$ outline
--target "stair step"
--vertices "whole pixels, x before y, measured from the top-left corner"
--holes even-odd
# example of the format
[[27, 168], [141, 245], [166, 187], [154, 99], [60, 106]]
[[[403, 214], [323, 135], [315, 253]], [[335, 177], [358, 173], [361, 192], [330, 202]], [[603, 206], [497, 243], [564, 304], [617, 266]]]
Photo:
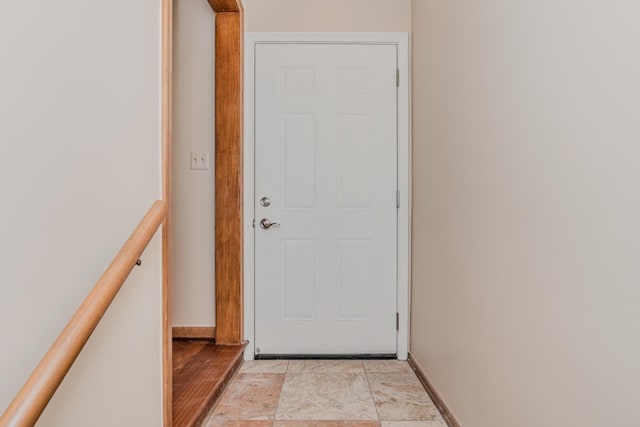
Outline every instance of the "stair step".
[[198, 427], [204, 422], [211, 409], [242, 364], [245, 345], [217, 345], [211, 342], [195, 341], [174, 341], [173, 360], [173, 427]]

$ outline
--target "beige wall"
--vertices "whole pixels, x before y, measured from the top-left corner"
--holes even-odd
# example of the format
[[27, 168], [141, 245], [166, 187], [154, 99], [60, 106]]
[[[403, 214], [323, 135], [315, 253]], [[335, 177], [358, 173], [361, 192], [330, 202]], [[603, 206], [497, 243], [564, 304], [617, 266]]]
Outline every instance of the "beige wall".
[[325, 1], [311, 0], [243, 0], [245, 11], [245, 30], [249, 32], [403, 32], [410, 31], [411, 25], [411, 5], [410, 0], [396, 0], [392, 2], [379, 0], [329, 0]]
[[[160, 2], [117, 0], [106, 2], [67, 1], [57, 2], [36, 0], [27, 2], [3, 2], [0, 8], [0, 50], [2, 57], [0, 84], [0, 298], [0, 413], [4, 410], [153, 201], [160, 197]], [[95, 427], [126, 425], [156, 427], [162, 424], [161, 373], [161, 245], [157, 236], [144, 253], [142, 266], [136, 268], [40, 420], [38, 426]]]
[[640, 375], [640, 285], [640, 25], [640, 2], [619, 0], [464, 1], [413, 0], [414, 53], [413, 254], [412, 352], [465, 427], [612, 426], [640, 425], [640, 412], [636, 410]]
[[[215, 120], [214, 58], [215, 44], [215, 16], [207, 0], [174, 0], [174, 53], [173, 192], [173, 325], [178, 326], [215, 326], [214, 228], [215, 222], [214, 198], [215, 192], [214, 164]], [[210, 153], [210, 170], [190, 170], [190, 154], [191, 150]]]

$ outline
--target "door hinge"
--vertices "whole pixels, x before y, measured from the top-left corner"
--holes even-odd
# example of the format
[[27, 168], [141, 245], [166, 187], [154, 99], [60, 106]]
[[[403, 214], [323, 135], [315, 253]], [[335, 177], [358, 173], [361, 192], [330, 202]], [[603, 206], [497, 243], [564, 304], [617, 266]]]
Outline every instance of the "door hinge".
[[400, 192], [401, 191], [397, 190], [396, 195], [396, 206], [398, 210], [400, 207]]
[[396, 73], [396, 86], [399, 87], [400, 85], [400, 72], [399, 68], [397, 68]]
[[255, 230], [255, 219], [254, 218], [252, 222], [252, 226]]
[[400, 320], [399, 317], [399, 313], [396, 313], [396, 330], [399, 330], [399, 324]]

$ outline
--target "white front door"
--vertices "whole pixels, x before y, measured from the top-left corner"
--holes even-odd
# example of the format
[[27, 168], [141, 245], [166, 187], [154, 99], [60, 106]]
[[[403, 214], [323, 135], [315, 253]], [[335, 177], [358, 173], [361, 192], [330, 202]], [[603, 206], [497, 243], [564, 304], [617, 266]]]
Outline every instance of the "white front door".
[[396, 354], [397, 224], [397, 89], [396, 85], [397, 49], [394, 45], [306, 44], [257, 44], [255, 52], [255, 343], [258, 354]]

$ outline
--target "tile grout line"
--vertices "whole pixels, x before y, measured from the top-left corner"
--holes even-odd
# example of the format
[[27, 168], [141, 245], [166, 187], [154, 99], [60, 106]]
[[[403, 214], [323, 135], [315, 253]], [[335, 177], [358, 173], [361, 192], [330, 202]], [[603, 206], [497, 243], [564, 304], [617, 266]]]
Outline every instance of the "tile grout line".
[[285, 374], [284, 379], [282, 385], [280, 389], [280, 392], [276, 406], [273, 416], [273, 421], [272, 426], [276, 424], [276, 419], [281, 402], [282, 398], [282, 395], [289, 371], [290, 361], [287, 361], [286, 370], [285, 368], [284, 376]]
[[380, 419], [380, 415], [373, 393], [369, 379], [369, 374], [365, 365], [364, 360], [362, 363], [366, 381], [367, 381], [367, 386], [368, 386], [374, 408], [376, 412], [378, 424], [381, 426], [382, 420]]

